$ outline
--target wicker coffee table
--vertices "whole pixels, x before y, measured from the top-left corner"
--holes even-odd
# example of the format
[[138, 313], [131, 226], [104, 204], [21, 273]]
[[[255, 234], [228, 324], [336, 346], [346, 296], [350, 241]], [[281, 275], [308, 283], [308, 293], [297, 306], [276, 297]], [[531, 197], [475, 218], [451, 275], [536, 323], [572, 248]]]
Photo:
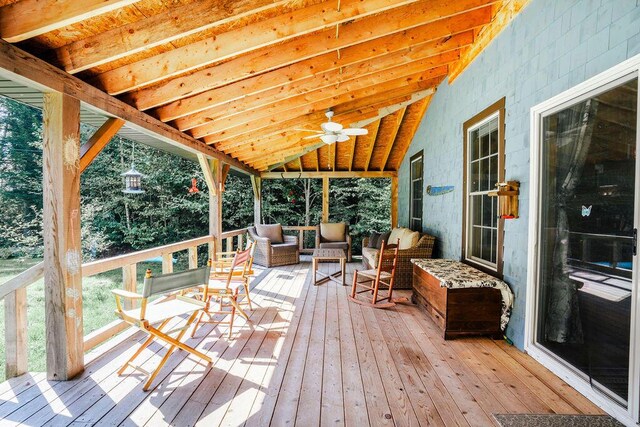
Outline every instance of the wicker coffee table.
[[[345, 251], [341, 249], [315, 249], [312, 256], [313, 282], [316, 286], [331, 280], [339, 284], [345, 285], [346, 259]], [[330, 261], [339, 262], [340, 268], [338, 271], [329, 274], [319, 271], [318, 268], [319, 261]], [[341, 275], [341, 282], [336, 278]], [[318, 274], [321, 278], [317, 279]]]

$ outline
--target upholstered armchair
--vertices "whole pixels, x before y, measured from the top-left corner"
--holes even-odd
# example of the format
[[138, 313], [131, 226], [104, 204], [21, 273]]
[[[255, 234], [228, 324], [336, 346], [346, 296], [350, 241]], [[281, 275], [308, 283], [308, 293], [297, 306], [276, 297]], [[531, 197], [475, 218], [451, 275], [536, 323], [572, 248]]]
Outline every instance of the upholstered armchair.
[[254, 258], [254, 263], [266, 267], [271, 267], [295, 264], [299, 263], [299, 248], [297, 236], [291, 236], [283, 235], [281, 224], [274, 224], [270, 225], [259, 225], [248, 227], [249, 238], [255, 243]]
[[349, 234], [349, 225], [343, 222], [338, 223], [321, 223], [318, 227], [316, 234], [316, 248], [327, 249], [343, 249], [347, 256], [347, 262], [351, 262], [352, 256], [352, 245], [351, 238]]

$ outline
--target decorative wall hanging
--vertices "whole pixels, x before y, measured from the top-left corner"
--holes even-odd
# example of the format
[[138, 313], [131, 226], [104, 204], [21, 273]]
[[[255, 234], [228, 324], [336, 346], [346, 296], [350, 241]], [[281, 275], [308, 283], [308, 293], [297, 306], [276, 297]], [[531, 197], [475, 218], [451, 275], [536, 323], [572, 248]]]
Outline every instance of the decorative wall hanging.
[[430, 186], [430, 185], [426, 187], [426, 193], [431, 196], [438, 196], [446, 194], [454, 191], [454, 186]]

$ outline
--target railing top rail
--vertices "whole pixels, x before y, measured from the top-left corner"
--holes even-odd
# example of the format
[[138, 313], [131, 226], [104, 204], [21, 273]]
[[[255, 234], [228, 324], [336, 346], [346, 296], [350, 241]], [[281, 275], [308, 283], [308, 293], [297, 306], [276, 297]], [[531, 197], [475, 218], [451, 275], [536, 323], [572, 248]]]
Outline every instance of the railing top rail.
[[83, 277], [91, 276], [127, 265], [145, 261], [145, 260], [169, 253], [178, 252], [196, 246], [208, 243], [213, 240], [211, 236], [205, 236], [188, 240], [158, 247], [148, 249], [127, 254], [119, 255], [114, 257], [98, 260], [83, 264], [82, 269], [82, 273]]
[[0, 300], [10, 293], [16, 290], [30, 285], [43, 277], [44, 273], [44, 262], [40, 262], [24, 271], [6, 282], [0, 285]]
[[299, 230], [312, 231], [317, 230], [318, 226], [282, 226], [282, 229], [286, 231], [295, 230]]
[[243, 228], [243, 229], [232, 230], [224, 232], [221, 234], [221, 238], [223, 239], [247, 233], [247, 228]]

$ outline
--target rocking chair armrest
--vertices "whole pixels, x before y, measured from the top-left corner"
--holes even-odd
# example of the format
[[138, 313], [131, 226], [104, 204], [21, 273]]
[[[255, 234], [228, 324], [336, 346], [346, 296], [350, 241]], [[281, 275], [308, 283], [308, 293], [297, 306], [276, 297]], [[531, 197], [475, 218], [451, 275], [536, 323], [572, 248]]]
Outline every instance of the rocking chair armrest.
[[143, 299], [144, 297], [143, 295], [133, 292], [121, 289], [113, 289], [112, 292], [116, 297], [119, 297], [131, 299]]

